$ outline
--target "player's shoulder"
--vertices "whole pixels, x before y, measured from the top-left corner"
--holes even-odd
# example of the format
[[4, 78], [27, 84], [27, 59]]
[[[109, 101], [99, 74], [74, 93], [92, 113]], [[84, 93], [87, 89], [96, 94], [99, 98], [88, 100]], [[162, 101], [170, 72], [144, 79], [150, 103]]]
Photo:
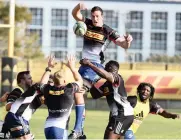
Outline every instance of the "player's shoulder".
[[10, 93], [10, 94], [19, 93], [20, 94], [24, 92], [21, 88], [17, 87], [13, 89]]
[[132, 107], [135, 107], [137, 103], [137, 96], [128, 96], [127, 99], [130, 103]]
[[105, 33], [109, 33], [113, 31], [113, 30], [114, 29], [109, 26], [105, 24], [103, 24], [103, 30]]
[[137, 96], [128, 96], [127, 99], [131, 101], [131, 100], [136, 101], [137, 100]]
[[92, 24], [92, 20], [86, 17], [85, 16], [84, 21], [86, 24]]
[[71, 82], [73, 83], [69, 83], [64, 87], [69, 88], [73, 88], [78, 86], [79, 85], [75, 82]]

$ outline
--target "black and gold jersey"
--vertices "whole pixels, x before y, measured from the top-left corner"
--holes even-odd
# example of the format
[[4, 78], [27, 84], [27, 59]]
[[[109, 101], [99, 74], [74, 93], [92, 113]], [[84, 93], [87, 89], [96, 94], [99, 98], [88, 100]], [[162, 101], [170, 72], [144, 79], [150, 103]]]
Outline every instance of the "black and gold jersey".
[[83, 48], [82, 57], [85, 58], [89, 59], [91, 62], [95, 62], [100, 63], [100, 53], [104, 51], [105, 51], [106, 48], [110, 43], [112, 41], [114, 42], [118, 37], [119, 39], [119, 34], [114, 30], [105, 24], [104, 23], [102, 27], [95, 27], [93, 24], [91, 19], [85, 18], [85, 23], [87, 26], [87, 31], [85, 35], [84, 36], [84, 44]]

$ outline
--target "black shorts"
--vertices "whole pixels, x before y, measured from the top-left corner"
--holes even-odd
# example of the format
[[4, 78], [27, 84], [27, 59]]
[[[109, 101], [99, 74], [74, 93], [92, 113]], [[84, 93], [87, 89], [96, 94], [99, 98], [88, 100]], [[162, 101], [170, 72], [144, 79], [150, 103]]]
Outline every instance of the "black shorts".
[[134, 119], [134, 116], [132, 115], [130, 116], [114, 116], [110, 117], [107, 128], [105, 129], [112, 131], [114, 131], [114, 133], [119, 135], [124, 136], [125, 133], [129, 128], [132, 124]]
[[17, 138], [25, 135], [30, 134], [29, 125], [29, 123], [21, 117], [14, 114], [10, 112], [8, 112], [5, 118], [5, 121], [3, 125], [4, 130], [9, 131], [12, 137], [13, 138]]

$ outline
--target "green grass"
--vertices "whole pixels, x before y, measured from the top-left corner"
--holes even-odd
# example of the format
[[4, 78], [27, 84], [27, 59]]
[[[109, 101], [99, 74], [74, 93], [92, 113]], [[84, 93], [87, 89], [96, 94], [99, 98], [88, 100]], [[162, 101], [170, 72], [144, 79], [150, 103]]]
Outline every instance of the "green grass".
[[[177, 139], [181, 138], [181, 120], [175, 120], [162, 118], [161, 116], [155, 115], [149, 115], [144, 121], [143, 123], [138, 130], [136, 134], [136, 138], [139, 139], [166, 139]], [[88, 138], [91, 139], [101, 139], [103, 138], [104, 130], [107, 124], [108, 120], [108, 116], [109, 112], [107, 111], [94, 111], [88, 110], [86, 113], [85, 132]], [[47, 110], [45, 109], [40, 109], [36, 111], [36, 112], [33, 116], [31, 121], [30, 122], [30, 127], [33, 134], [35, 134], [35, 138], [38, 139], [45, 139], [44, 134], [44, 124], [47, 114]], [[73, 124], [75, 119], [75, 111], [73, 110], [71, 115], [70, 128], [71, 129], [73, 128]], [[0, 107], [0, 119], [3, 119], [4, 115], [1, 114], [5, 114], [4, 108]], [[178, 112], [177, 110], [173, 110], [171, 111]]]

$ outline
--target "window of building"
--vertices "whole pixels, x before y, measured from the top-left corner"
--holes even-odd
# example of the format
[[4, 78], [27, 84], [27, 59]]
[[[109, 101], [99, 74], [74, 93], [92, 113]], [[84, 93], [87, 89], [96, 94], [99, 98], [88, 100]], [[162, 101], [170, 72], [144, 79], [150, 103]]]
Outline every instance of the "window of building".
[[52, 26], [67, 26], [68, 24], [68, 9], [52, 9]]
[[[103, 11], [104, 23], [106, 24], [112, 28], [118, 28], [118, 12], [117, 11], [109, 10], [105, 10]], [[83, 10], [81, 12], [85, 17], [90, 18], [91, 18], [91, 10], [85, 10], [87, 11]]]
[[142, 60], [142, 54], [140, 53], [136, 53], [135, 56], [135, 62], [141, 62]]
[[175, 50], [177, 51], [181, 51], [181, 33], [176, 33], [175, 36]]
[[52, 30], [51, 33], [51, 47], [67, 47], [67, 34], [68, 34], [67, 30]]
[[176, 13], [176, 30], [181, 30], [181, 13]]
[[38, 45], [42, 45], [42, 30], [40, 29], [26, 29], [26, 34], [27, 36], [34, 35], [38, 36], [38, 41], [37, 39], [38, 42], [37, 43]]
[[151, 33], [151, 49], [156, 50], [166, 50], [167, 48], [167, 34], [165, 33]]
[[133, 11], [129, 12], [129, 13], [127, 17], [127, 21], [126, 26], [127, 29], [133, 29], [131, 28], [136, 29], [142, 29], [143, 27], [143, 12], [141, 11]]
[[67, 51], [55, 51], [54, 54], [56, 58], [63, 61], [67, 59]]
[[130, 32], [130, 33], [132, 36], [134, 40], [132, 41], [131, 45], [131, 49], [142, 49], [142, 32]]
[[105, 57], [105, 60], [117, 60], [117, 52], [106, 52], [104, 53]]
[[76, 58], [77, 60], [81, 60], [82, 58], [82, 52], [79, 51], [79, 53], [77, 50], [76, 54]]
[[30, 8], [30, 12], [32, 13], [32, 18], [31, 25], [42, 25], [43, 23], [43, 8]]
[[162, 29], [166, 30], [167, 28], [167, 18], [168, 20], [167, 12], [152, 12], [151, 17], [151, 28], [154, 29]]
[[111, 10], [104, 10], [103, 17], [104, 15], [104, 23], [111, 27], [112, 28], [118, 28], [118, 12]]
[[76, 36], [76, 37], [76, 48], [83, 48], [83, 43], [84, 45], [83, 38], [84, 37]]

